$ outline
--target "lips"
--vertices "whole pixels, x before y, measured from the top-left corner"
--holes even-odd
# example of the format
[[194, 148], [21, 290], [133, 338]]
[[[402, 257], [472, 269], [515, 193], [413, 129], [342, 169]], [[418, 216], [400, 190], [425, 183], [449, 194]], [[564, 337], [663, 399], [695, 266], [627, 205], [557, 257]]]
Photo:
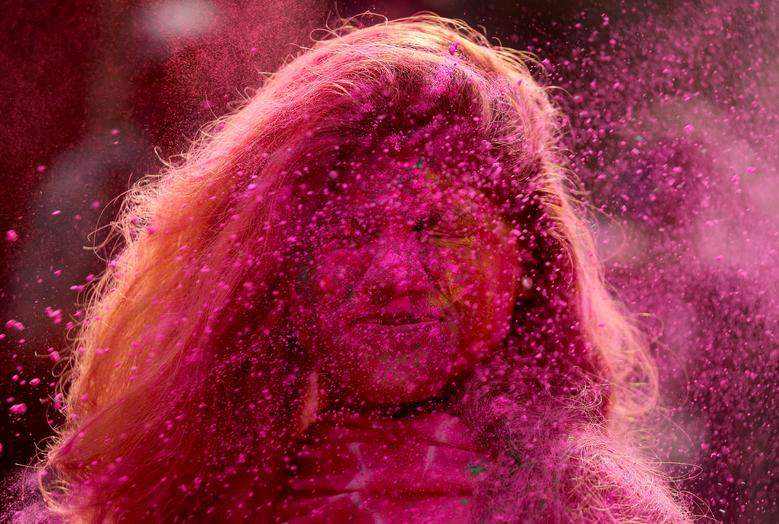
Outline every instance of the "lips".
[[353, 303], [351, 311], [345, 312], [344, 318], [351, 319], [346, 322], [350, 325], [359, 324], [370, 324], [386, 326], [404, 326], [445, 321], [445, 315], [444, 310], [431, 304], [426, 300], [412, 300], [407, 294], [395, 298], [380, 306], [366, 303]]
[[367, 323], [383, 325], [396, 326], [415, 324], [442, 320], [438, 317], [432, 316], [422, 316], [406, 313], [389, 313], [387, 314], [378, 314], [360, 317], [353, 321], [352, 324], [361, 323]]
[[424, 322], [435, 322], [441, 319], [434, 317], [419, 317], [414, 315], [402, 314], [392, 314], [390, 315], [381, 315], [359, 318], [353, 323], [357, 324], [361, 323], [368, 324], [378, 324], [384, 326], [404, 326], [410, 324], [420, 324]]

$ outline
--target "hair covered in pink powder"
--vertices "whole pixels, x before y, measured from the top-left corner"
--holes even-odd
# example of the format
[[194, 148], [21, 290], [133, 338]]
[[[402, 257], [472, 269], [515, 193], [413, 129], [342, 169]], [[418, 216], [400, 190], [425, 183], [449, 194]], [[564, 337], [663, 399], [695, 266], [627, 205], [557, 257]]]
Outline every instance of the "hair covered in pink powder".
[[130, 195], [116, 229], [124, 245], [97, 283], [73, 352], [65, 397], [67, 421], [46, 454], [40, 483], [51, 512], [76, 522], [273, 521], [363, 518], [429, 522], [686, 522], [691, 519], [679, 495], [628, 437], [657, 397], [656, 373], [643, 339], [626, 310], [608, 293], [587, 221], [587, 209], [558, 144], [564, 119], [530, 69], [535, 63], [524, 53], [496, 46], [464, 23], [429, 14], [364, 26], [352, 19], [278, 70], [241, 109], [215, 122], [180, 163], [142, 181]]

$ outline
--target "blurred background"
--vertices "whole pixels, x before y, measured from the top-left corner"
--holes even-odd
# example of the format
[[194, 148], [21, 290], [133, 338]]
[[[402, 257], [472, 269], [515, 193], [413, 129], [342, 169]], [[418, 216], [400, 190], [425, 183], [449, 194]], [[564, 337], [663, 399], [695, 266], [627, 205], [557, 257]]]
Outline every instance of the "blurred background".
[[425, 10], [464, 20], [501, 44], [533, 52], [544, 66], [553, 95], [571, 121], [565, 138], [572, 165], [599, 213], [592, 223], [614, 292], [640, 317], [659, 363], [663, 405], [655, 420], [655, 454], [710, 518], [727, 522], [779, 522], [779, 434], [776, 416], [779, 375], [778, 318], [779, 158], [779, 3], [772, 0], [699, 2], [488, 0], [388, 0], [380, 2], [307, 0], [184, 0], [35, 2], [6, 0], [0, 27], [0, 294], [0, 479], [32, 463], [38, 448], [60, 420], [53, 388], [74, 323], [79, 320], [82, 290], [106, 264], [95, 253], [129, 185], [185, 149], [203, 124], [230, 110], [260, 86], [263, 78], [312, 42], [312, 30], [367, 9], [394, 18]]

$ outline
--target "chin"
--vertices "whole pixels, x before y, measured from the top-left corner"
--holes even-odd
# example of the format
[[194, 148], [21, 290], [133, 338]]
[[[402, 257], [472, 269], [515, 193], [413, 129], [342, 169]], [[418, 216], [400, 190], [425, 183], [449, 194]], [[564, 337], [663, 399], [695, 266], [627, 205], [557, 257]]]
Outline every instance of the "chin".
[[346, 330], [338, 337], [320, 337], [328, 341], [319, 356], [331, 377], [356, 400], [374, 405], [385, 405], [421, 401], [438, 395], [444, 387], [463, 368], [463, 362], [460, 338], [444, 323], [432, 322], [401, 326], [359, 325]]
[[371, 405], [384, 406], [421, 401], [429, 399], [440, 393], [446, 381], [438, 381], [433, 383], [423, 378], [416, 380], [412, 377], [402, 380], [395, 380], [377, 379], [371, 382], [347, 387], [351, 394], [362, 401]]
[[356, 368], [353, 361], [349, 367], [343, 366], [334, 371], [341, 385], [357, 399], [372, 404], [383, 405], [422, 401], [438, 395], [444, 387], [456, 374], [456, 369], [449, 355], [441, 355], [431, 359], [429, 351], [422, 355], [417, 351], [411, 350], [407, 352], [398, 351], [396, 347], [393, 356], [389, 358], [381, 358], [381, 353], [370, 358], [363, 358]]

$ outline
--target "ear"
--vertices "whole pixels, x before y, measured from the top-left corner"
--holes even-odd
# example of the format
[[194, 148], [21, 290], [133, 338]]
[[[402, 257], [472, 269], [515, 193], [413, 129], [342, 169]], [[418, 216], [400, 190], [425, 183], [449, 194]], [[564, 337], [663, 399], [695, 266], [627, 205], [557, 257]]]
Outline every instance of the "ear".
[[314, 370], [309, 373], [303, 391], [302, 405], [298, 420], [298, 429], [299, 433], [303, 433], [309, 426], [315, 422], [317, 415], [324, 406], [324, 391], [320, 388], [318, 372]]
[[308, 277], [308, 272], [311, 267], [304, 262], [300, 262], [294, 268], [290, 268], [286, 284], [286, 295], [289, 300], [288, 316], [289, 321], [293, 327], [298, 327], [299, 316], [304, 313], [306, 305], [307, 282], [303, 281]]
[[308, 355], [306, 358], [309, 371], [301, 389], [302, 396], [297, 418], [297, 434], [301, 434], [316, 421], [318, 413], [324, 408], [326, 396], [317, 370], [312, 368], [312, 363], [306, 347], [310, 341], [302, 340], [301, 334], [298, 330], [301, 321], [306, 321], [301, 316], [305, 315], [306, 305], [306, 282], [301, 281], [300, 266], [290, 271], [286, 292], [288, 298], [287, 317], [287, 324], [291, 334], [296, 338], [303, 352]]

